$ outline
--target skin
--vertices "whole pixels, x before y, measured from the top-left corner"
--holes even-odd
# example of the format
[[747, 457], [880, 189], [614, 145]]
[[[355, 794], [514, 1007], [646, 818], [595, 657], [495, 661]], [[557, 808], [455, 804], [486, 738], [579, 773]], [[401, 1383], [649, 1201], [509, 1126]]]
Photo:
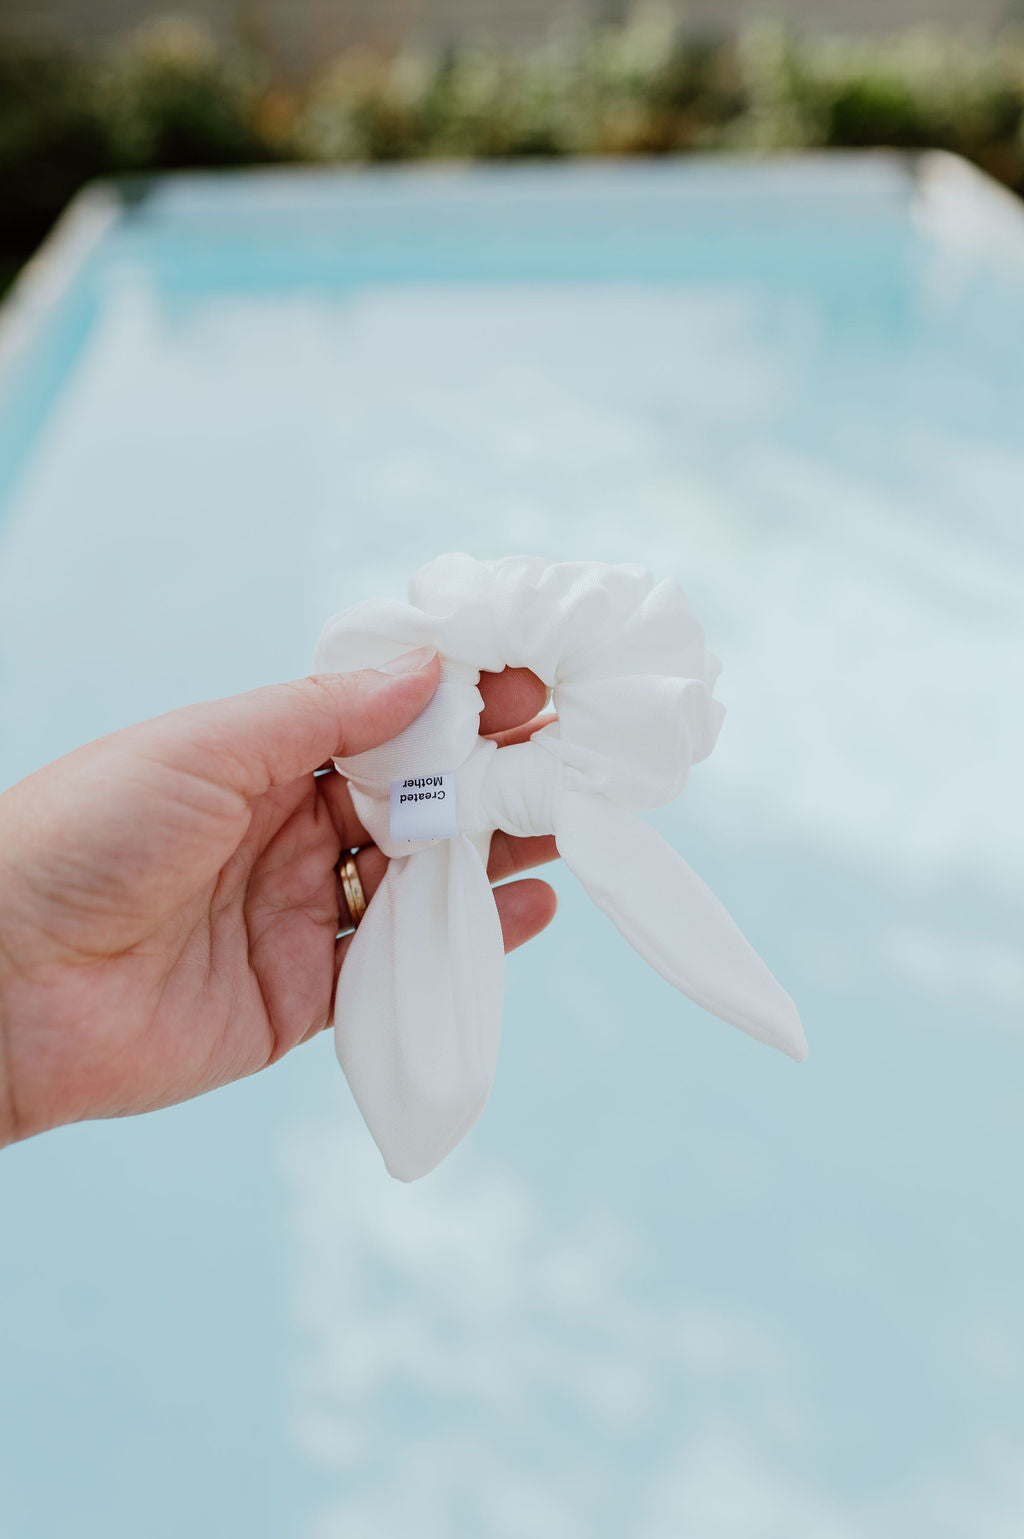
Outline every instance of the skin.
[[[369, 899], [388, 865], [355, 816], [345, 780], [335, 772], [315, 774], [332, 756], [358, 753], [386, 741], [407, 726], [429, 702], [440, 677], [436, 656], [410, 653], [404, 672], [320, 676], [179, 710], [100, 739], [47, 766], [0, 795], [0, 1146], [78, 1120], [129, 1115], [171, 1105], [265, 1068], [329, 1024], [339, 968], [352, 937], [335, 871], [342, 850], [358, 849], [357, 866]], [[540, 681], [523, 669], [481, 678], [481, 731], [504, 743], [526, 740], [546, 695]], [[528, 878], [495, 888], [507, 952], [539, 933], [553, 918], [556, 897], [546, 882]], [[488, 870], [495, 883], [556, 857], [553, 838], [519, 840], [495, 833]]]

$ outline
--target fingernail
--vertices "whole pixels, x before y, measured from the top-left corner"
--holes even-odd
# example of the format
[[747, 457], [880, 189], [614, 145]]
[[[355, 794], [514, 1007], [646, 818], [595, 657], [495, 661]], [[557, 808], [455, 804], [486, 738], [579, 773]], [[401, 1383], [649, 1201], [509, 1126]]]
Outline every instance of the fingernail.
[[399, 675], [418, 671], [427, 665], [436, 655], [436, 648], [425, 646], [410, 651], [380, 666], [376, 671], [388, 675]]

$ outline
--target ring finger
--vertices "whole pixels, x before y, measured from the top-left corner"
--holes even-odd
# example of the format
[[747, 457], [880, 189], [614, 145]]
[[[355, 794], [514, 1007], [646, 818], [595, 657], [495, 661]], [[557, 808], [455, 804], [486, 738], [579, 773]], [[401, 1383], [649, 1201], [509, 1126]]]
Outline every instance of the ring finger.
[[[553, 835], [520, 839], [497, 830], [492, 837], [488, 863], [488, 876], [493, 884], [559, 858]], [[352, 858], [367, 905], [382, 882], [389, 862], [377, 846], [371, 844], [351, 852], [343, 852], [341, 859]], [[339, 934], [355, 928], [346, 898], [343, 881], [337, 876], [337, 892], [340, 922]]]

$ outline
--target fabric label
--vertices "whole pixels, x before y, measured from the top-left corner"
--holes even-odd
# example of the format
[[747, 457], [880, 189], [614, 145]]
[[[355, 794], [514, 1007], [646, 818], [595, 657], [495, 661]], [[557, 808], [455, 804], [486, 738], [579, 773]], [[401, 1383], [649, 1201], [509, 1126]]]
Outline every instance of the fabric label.
[[454, 837], [458, 830], [454, 771], [390, 781], [390, 835], [394, 842], [410, 842]]

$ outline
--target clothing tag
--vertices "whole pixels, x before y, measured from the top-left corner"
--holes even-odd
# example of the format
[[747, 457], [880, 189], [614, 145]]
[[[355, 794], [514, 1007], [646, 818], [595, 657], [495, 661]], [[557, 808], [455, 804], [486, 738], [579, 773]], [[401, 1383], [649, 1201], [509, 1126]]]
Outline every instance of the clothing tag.
[[391, 781], [390, 786], [390, 835], [394, 842], [410, 842], [454, 837], [458, 830], [454, 771]]

